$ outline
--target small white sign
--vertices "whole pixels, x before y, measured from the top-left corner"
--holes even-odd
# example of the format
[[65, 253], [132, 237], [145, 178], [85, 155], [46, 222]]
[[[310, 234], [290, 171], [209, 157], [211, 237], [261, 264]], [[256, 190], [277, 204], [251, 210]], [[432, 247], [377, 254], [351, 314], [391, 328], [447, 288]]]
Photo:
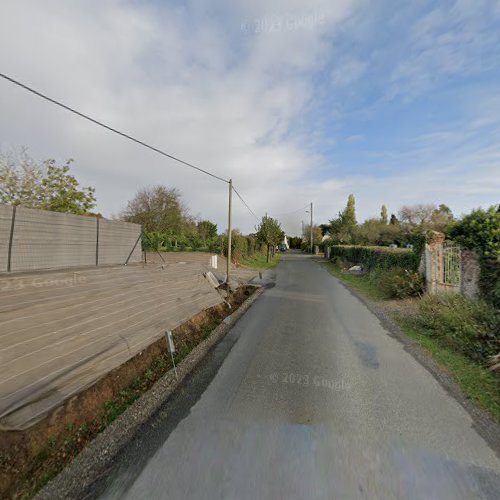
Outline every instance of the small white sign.
[[171, 331], [167, 331], [166, 334], [165, 333], [168, 349], [171, 354], [175, 353], [175, 348], [173, 339]]

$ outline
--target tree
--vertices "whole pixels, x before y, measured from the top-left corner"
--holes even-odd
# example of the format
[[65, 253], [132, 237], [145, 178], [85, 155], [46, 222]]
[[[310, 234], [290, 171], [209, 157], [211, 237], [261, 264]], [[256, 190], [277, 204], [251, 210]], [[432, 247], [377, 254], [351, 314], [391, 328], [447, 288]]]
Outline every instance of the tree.
[[[312, 233], [313, 239], [313, 245], [319, 245], [322, 243], [323, 237], [321, 226], [313, 225], [312, 229], [313, 229]], [[304, 228], [304, 234], [303, 241], [309, 250], [311, 247], [311, 226], [307, 224]]]
[[176, 188], [170, 188], [160, 185], [150, 187], [142, 188], [138, 190], [133, 199], [128, 202], [126, 208], [122, 214], [122, 218], [127, 221], [142, 224], [147, 232], [155, 231], [162, 232], [171, 236], [184, 234], [187, 230], [191, 231], [194, 224], [187, 210], [181, 202], [181, 194]]
[[337, 243], [343, 244], [352, 242], [355, 229], [357, 224], [355, 210], [355, 200], [354, 195], [350, 194], [348, 198], [347, 204], [343, 211], [339, 212], [338, 217], [335, 219], [330, 220], [330, 228], [331, 240]]
[[73, 160], [69, 159], [62, 167], [57, 166], [55, 160], [48, 160], [44, 162], [46, 169], [46, 174], [41, 181], [40, 208], [58, 212], [67, 212], [81, 215], [89, 213], [90, 210], [95, 207], [95, 189], [91, 187], [80, 188], [79, 184], [75, 177], [70, 174], [70, 165]]
[[380, 220], [385, 224], [389, 223], [388, 222], [388, 213], [386, 205], [384, 203], [381, 208], [381, 218]]
[[26, 207], [61, 212], [73, 213], [81, 215], [88, 214], [95, 205], [95, 189], [91, 187], [81, 187], [76, 179], [70, 172], [70, 167], [73, 160], [69, 158], [63, 166], [58, 166], [55, 160], [51, 159], [44, 161], [41, 165], [28, 156], [27, 152], [23, 149], [20, 153], [0, 154], [0, 202], [8, 204], [21, 205]]
[[480, 208], [473, 211], [451, 226], [448, 233], [449, 237], [453, 239], [466, 248], [477, 249], [483, 256], [495, 259], [500, 259], [500, 213], [496, 206], [492, 206], [485, 210]]
[[355, 206], [355, 199], [353, 194], [348, 195], [348, 201], [343, 213], [343, 221], [346, 226], [351, 229], [355, 227], [357, 223], [356, 219]]
[[399, 225], [399, 221], [395, 214], [391, 214], [390, 221], [390, 225]]
[[217, 224], [213, 223], [208, 220], [203, 220], [198, 222], [197, 226], [198, 236], [204, 243], [217, 237]]
[[256, 234], [258, 241], [266, 245], [267, 247], [267, 261], [269, 261], [270, 254], [272, 249], [272, 255], [274, 255], [274, 250], [277, 245], [283, 240], [285, 234], [281, 227], [281, 226], [277, 219], [273, 219], [272, 217], [268, 216], [264, 216], [259, 224], [256, 229], [257, 230]]
[[319, 227], [321, 231], [322, 236], [325, 236], [330, 230], [330, 224], [320, 224]]
[[386, 246], [401, 238], [401, 228], [396, 224], [387, 224], [378, 218], [371, 218], [356, 227], [353, 238], [353, 243], [364, 245], [381, 245]]
[[417, 204], [415, 205], [403, 205], [399, 211], [399, 220], [403, 223], [413, 228], [418, 227], [422, 229], [426, 229], [430, 228], [432, 220], [432, 213], [436, 210], [436, 206], [432, 204]]
[[432, 212], [431, 219], [432, 229], [443, 232], [447, 228], [454, 218], [451, 209], [447, 206], [443, 204], [440, 204], [439, 207]]

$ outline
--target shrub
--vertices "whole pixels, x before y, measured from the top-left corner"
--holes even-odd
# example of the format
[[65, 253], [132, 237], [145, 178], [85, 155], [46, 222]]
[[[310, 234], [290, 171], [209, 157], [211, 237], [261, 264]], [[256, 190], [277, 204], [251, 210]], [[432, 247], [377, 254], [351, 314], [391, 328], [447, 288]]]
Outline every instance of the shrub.
[[400, 299], [422, 295], [424, 291], [425, 281], [423, 276], [419, 273], [397, 268], [391, 269], [375, 269], [370, 272], [369, 277], [370, 282], [378, 287], [387, 298], [395, 298]]
[[414, 319], [416, 326], [422, 329], [429, 335], [436, 338], [449, 347], [475, 360], [486, 363], [489, 357], [498, 353], [500, 346], [500, 324], [498, 311], [484, 301], [466, 298], [460, 295], [446, 294], [426, 295], [419, 303], [418, 312]]

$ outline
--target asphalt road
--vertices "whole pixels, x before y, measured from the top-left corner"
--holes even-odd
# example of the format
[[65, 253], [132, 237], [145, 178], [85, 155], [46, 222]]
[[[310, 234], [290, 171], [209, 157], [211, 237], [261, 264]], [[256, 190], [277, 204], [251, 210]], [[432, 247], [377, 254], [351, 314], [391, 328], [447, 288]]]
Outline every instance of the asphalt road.
[[215, 351], [208, 365], [201, 369], [178, 396], [181, 412], [177, 406], [162, 410], [155, 422], [145, 428], [101, 485], [101, 498], [240, 499], [442, 499], [500, 498], [500, 460], [474, 429], [471, 417], [403, 347], [365, 306], [324, 269], [309, 257], [288, 253], [276, 270], [276, 285], [265, 292]]

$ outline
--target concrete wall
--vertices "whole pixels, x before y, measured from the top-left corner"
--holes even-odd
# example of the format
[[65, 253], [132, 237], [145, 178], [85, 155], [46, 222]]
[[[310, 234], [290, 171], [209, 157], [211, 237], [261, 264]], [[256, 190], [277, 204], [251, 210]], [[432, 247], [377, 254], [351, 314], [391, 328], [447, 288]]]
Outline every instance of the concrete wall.
[[[12, 241], [11, 264], [10, 272], [17, 272], [92, 266], [96, 266], [96, 251], [98, 251], [98, 265], [115, 264], [124, 264], [141, 232], [139, 225], [84, 216], [25, 208], [18, 206], [14, 212], [13, 207], [0, 204], [0, 272], [8, 272], [8, 252], [12, 217], [14, 216], [14, 229]], [[141, 262], [141, 243], [139, 242], [129, 262]]]

